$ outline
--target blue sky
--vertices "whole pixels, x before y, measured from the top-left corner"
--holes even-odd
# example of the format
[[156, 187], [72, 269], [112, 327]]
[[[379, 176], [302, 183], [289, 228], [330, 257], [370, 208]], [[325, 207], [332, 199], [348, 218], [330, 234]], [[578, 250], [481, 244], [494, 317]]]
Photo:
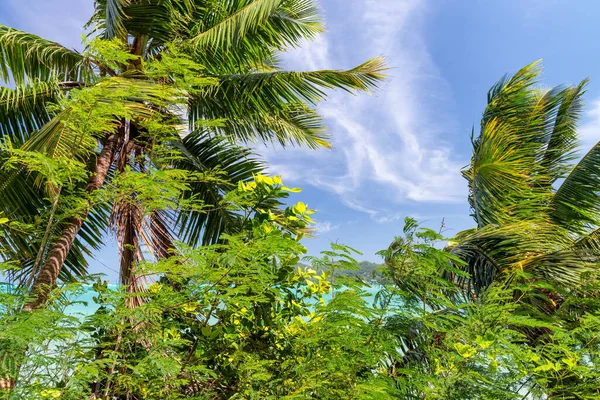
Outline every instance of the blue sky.
[[[327, 121], [334, 147], [330, 150], [281, 149], [261, 146], [256, 148], [269, 162], [273, 173], [282, 175], [286, 184], [303, 187], [303, 193], [293, 196], [317, 210], [318, 232], [315, 238], [305, 242], [313, 255], [333, 241], [347, 244], [364, 252], [360, 259], [379, 261], [374, 252], [385, 247], [401, 231], [404, 216], [413, 216], [427, 226], [438, 229], [443, 218], [449, 236], [472, 225], [466, 200], [467, 188], [459, 170], [469, 162], [471, 126], [476, 126], [484, 106], [488, 88], [503, 75], [539, 59], [544, 61], [543, 85], [572, 84], [591, 76], [581, 130], [585, 148], [600, 139], [600, 43], [597, 39], [600, 2], [593, 0], [572, 2], [552, 0], [321, 0], [328, 31], [317, 40], [285, 55], [285, 67], [301, 70], [328, 68], [350, 68], [374, 56], [385, 55], [391, 68], [389, 81], [371, 96], [335, 93], [319, 107]], [[1, 0], [0, 5], [0, 23], [35, 33], [72, 47], [79, 47], [82, 26], [91, 13], [92, 0]], [[117, 266], [113, 245], [100, 253], [92, 269], [115, 275], [103, 265]]]

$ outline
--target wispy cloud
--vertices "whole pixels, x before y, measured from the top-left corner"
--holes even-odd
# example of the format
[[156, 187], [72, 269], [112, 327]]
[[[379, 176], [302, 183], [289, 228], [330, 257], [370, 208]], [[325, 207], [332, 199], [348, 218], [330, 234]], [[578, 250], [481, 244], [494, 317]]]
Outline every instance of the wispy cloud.
[[335, 225], [331, 222], [327, 221], [323, 221], [321, 222], [317, 222], [313, 227], [317, 234], [321, 234], [328, 233], [339, 228], [339, 225]]
[[600, 141], [600, 99], [595, 99], [587, 108], [587, 110], [584, 116], [584, 122], [579, 129], [579, 133], [581, 141], [582, 152], [586, 152], [593, 146]]
[[302, 185], [311, 184], [337, 194], [348, 207], [366, 213], [376, 220], [381, 218], [392, 205], [407, 202], [426, 202], [445, 203], [465, 200], [466, 187], [458, 171], [467, 161], [454, 158], [452, 148], [449, 143], [452, 139], [453, 119], [439, 110], [447, 110], [451, 99], [450, 89], [435, 67], [421, 33], [424, 13], [427, 9], [427, 2], [418, 0], [352, 0], [346, 1], [330, 0], [323, 4], [328, 7], [327, 21], [331, 28], [330, 32], [285, 57], [288, 65], [296, 69], [305, 69], [350, 67], [372, 56], [383, 55], [389, 60], [391, 79], [372, 97], [362, 95], [349, 96], [345, 93], [334, 93], [329, 100], [320, 105], [319, 110], [325, 117], [332, 136], [334, 150], [311, 152], [305, 150], [267, 151], [267, 158], [273, 166], [272, 170], [287, 176]]
[[[332, 134], [333, 150], [310, 151], [305, 149], [267, 150], [266, 156], [271, 165], [270, 169], [292, 184], [317, 186], [337, 195], [351, 209], [365, 213], [377, 221], [388, 218], [389, 210], [404, 202], [448, 202], [463, 201], [466, 190], [458, 171], [467, 161], [454, 159], [452, 146], [453, 118], [439, 111], [448, 109], [451, 93], [432, 61], [422, 34], [423, 19], [429, 5], [426, 0], [322, 0], [329, 29], [327, 33], [286, 56], [284, 60], [291, 68], [303, 70], [334, 68], [350, 68], [372, 56], [383, 55], [389, 60], [391, 79], [372, 97], [363, 95], [351, 96], [345, 93], [336, 93], [319, 107]], [[69, 47], [80, 47], [82, 27], [92, 13], [92, 2], [71, 0], [28, 0], [28, 7], [23, 7], [20, 0], [4, 0], [9, 20], [19, 23], [17, 27], [59, 42]], [[597, 117], [600, 125], [600, 105]]]

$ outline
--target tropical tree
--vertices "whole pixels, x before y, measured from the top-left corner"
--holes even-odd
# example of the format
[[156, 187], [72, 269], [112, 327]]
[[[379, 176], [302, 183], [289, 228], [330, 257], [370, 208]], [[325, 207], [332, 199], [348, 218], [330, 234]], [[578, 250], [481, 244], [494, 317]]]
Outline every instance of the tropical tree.
[[[434, 232], [412, 233], [416, 225], [409, 218], [405, 237], [397, 238], [384, 253], [386, 278], [397, 287], [385, 286], [388, 296], [399, 290], [404, 301], [386, 317], [384, 325], [397, 339], [402, 352], [390, 362], [390, 371], [412, 378], [405, 390], [416, 398], [423, 392], [425, 397], [460, 398], [524, 398], [529, 396], [575, 398], [597, 398], [597, 374], [594, 361], [599, 348], [589, 336], [598, 314], [598, 279], [600, 211], [600, 142], [581, 158], [577, 131], [587, 79], [575, 86], [544, 89], [539, 87], [540, 63], [534, 63], [499, 81], [489, 92], [479, 135], [472, 138], [473, 154], [470, 165], [462, 172], [469, 185], [469, 201], [476, 227], [459, 233], [447, 244], [452, 256], [432, 257], [436, 249], [425, 246], [426, 260], [414, 260], [423, 248], [412, 244], [413, 237], [443, 239]], [[456, 358], [443, 366], [445, 357]], [[381, 296], [385, 305], [390, 303], [389, 297]], [[491, 380], [482, 376], [492, 371]]]
[[[255, 141], [320, 148], [329, 146], [322, 120], [315, 110], [316, 103], [324, 98], [326, 89], [370, 91], [384, 76], [384, 62], [378, 57], [347, 71], [290, 72], [279, 69], [278, 54], [318, 35], [324, 28], [313, 0], [244, 0], [228, 1], [170, 0], [96, 0], [94, 13], [89, 22], [90, 39], [82, 53], [28, 33], [0, 25], [0, 78], [7, 85], [0, 90], [0, 139], [3, 143], [0, 172], [0, 211], [12, 222], [1, 227], [1, 257], [15, 263], [14, 276], [33, 288], [33, 299], [28, 308], [39, 308], [58, 279], [67, 280], [85, 274], [86, 256], [101, 245], [104, 232], [110, 226], [116, 232], [121, 256], [120, 274], [122, 282], [137, 288], [135, 265], [148, 251], [161, 258], [170, 254], [174, 237], [193, 245], [215, 243], [222, 232], [236, 230], [236, 215], [219, 204], [224, 192], [261, 170], [261, 162], [237, 145]], [[141, 196], [133, 182], [153, 183], [164, 203], [149, 205], [152, 196]], [[180, 181], [174, 172], [184, 170], [196, 173], [194, 180]], [[182, 206], [187, 198], [207, 205], [203, 209]], [[88, 177], [72, 179], [74, 171], [89, 171]], [[109, 182], [113, 190], [109, 195], [100, 190]], [[187, 118], [187, 129], [179, 126]], [[163, 190], [170, 184], [176, 191]]]
[[472, 140], [474, 150], [470, 165], [463, 173], [469, 184], [469, 201], [477, 227], [460, 233], [451, 246], [453, 253], [460, 256], [468, 264], [464, 267], [469, 276], [455, 277], [469, 296], [479, 296], [494, 282], [510, 283], [515, 281], [546, 282], [549, 286], [542, 297], [532, 298], [538, 309], [547, 312], [555, 310], [562, 298], [557, 289], [572, 290], [579, 285], [584, 274], [596, 269], [600, 254], [599, 239], [600, 215], [600, 142], [596, 145], [576, 163], [578, 146], [577, 124], [582, 111], [582, 100], [587, 80], [575, 86], [543, 89], [536, 86], [541, 64], [535, 63], [522, 69], [513, 76], [501, 80], [488, 92], [488, 103], [483, 115], [480, 134]]

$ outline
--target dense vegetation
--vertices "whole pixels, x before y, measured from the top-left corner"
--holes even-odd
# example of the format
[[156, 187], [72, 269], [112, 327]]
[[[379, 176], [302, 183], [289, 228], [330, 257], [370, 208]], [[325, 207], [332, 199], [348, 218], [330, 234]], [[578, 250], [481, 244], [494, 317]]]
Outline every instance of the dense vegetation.
[[[343, 269], [338, 271], [337, 275], [345, 277], [353, 277], [368, 283], [372, 283], [381, 282], [383, 279], [383, 275], [381, 271], [383, 265], [367, 261], [361, 261], [356, 265], [348, 266], [348, 269]], [[302, 262], [297, 265], [302, 268], [311, 268], [311, 266]], [[315, 272], [318, 273], [325, 272], [328, 266], [324, 266], [324, 269], [316, 269]]]
[[[0, 261], [5, 282], [0, 291], [0, 397], [10, 399], [266, 399], [270, 398], [373, 399], [600, 399], [600, 286], [598, 267], [600, 252], [600, 143], [579, 159], [576, 127], [585, 86], [538, 88], [539, 65], [533, 64], [498, 82], [490, 91], [470, 165], [463, 172], [470, 189], [469, 199], [476, 227], [448, 239], [407, 217], [403, 232], [381, 253], [383, 265], [358, 264], [356, 250], [334, 243], [318, 257], [307, 257], [302, 241], [311, 231], [313, 210], [301, 202], [291, 204], [286, 198], [301, 189], [286, 187], [278, 176], [265, 176], [261, 160], [244, 146], [251, 140], [318, 147], [330, 145], [315, 107], [329, 89], [368, 91], [384, 78], [385, 66], [379, 58], [348, 71], [285, 72], [278, 68], [276, 55], [323, 30], [312, 0], [97, 0], [83, 54], [27, 33], [0, 25], [0, 123]], [[116, 289], [87, 272], [87, 257], [105, 241], [108, 233], [116, 235], [120, 259], [120, 285]], [[71, 307], [92, 285], [98, 310], [78, 316]], [[368, 285], [375, 273], [381, 285]]]

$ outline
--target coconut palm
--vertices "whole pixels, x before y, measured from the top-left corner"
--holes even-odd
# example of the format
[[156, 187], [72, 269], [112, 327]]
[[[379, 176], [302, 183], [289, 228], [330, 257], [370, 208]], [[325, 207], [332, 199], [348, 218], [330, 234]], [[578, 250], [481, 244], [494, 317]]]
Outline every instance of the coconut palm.
[[[507, 76], [494, 85], [489, 92], [479, 135], [472, 138], [473, 152], [470, 164], [463, 172], [469, 186], [469, 201], [476, 227], [459, 233], [446, 247], [459, 261], [446, 254], [432, 269], [426, 259], [420, 264], [408, 258], [420, 254], [411, 245], [411, 229], [415, 229], [414, 221], [408, 219], [404, 238], [397, 238], [383, 254], [388, 275], [404, 293], [407, 300], [426, 304], [431, 311], [419, 322], [402, 314], [389, 316], [385, 325], [397, 336], [402, 355], [391, 365], [397, 370], [410, 367], [427, 370], [437, 364], [428, 355], [429, 349], [446, 345], [440, 339], [453, 329], [467, 323], [468, 319], [479, 312], [475, 306], [484, 304], [491, 309], [506, 301], [518, 305], [517, 318], [528, 314], [527, 323], [513, 328], [525, 334], [531, 345], [542, 339], [552, 325], [574, 327], [580, 322], [579, 317], [597, 305], [596, 294], [582, 289], [586, 273], [596, 272], [600, 256], [600, 142], [581, 158], [577, 152], [579, 146], [577, 125], [582, 109], [582, 100], [587, 80], [575, 86], [544, 89], [537, 86], [541, 67], [539, 62], [525, 67], [512, 76]], [[572, 299], [581, 294], [587, 298], [587, 309], [562, 301], [568, 291]], [[553, 387], [554, 382], [545, 382], [546, 387]], [[437, 251], [426, 246], [425, 251]], [[418, 274], [426, 272], [425, 279]]]
[[[168, 256], [174, 238], [196, 245], [216, 242], [221, 233], [235, 228], [236, 216], [226, 209], [215, 207], [209, 211], [175, 209], [168, 212], [155, 211], [149, 216], [140, 211], [143, 206], [133, 196], [127, 201], [100, 202], [90, 200], [117, 174], [126, 171], [149, 172], [165, 167], [163, 159], [157, 164], [147, 125], [157, 114], [174, 127], [177, 122], [176, 103], [183, 102], [189, 125], [186, 134], [171, 135], [165, 146], [179, 155], [170, 167], [200, 172], [219, 167], [227, 173], [227, 178], [218, 182], [192, 184], [183, 196], [217, 206], [225, 191], [260, 170], [261, 163], [236, 143], [260, 142], [316, 148], [329, 146], [323, 123], [314, 106], [326, 96], [324, 90], [335, 88], [368, 91], [383, 78], [384, 64], [378, 57], [348, 71], [329, 70], [309, 72], [283, 72], [278, 65], [278, 54], [316, 36], [324, 29], [313, 0], [96, 0], [94, 13], [88, 24], [96, 48], [128, 52], [125, 59], [107, 61], [89, 48], [81, 53], [31, 34], [0, 25], [0, 79], [10, 85], [0, 90], [0, 139], [11, 142], [11, 147], [42, 154], [50, 159], [71, 158], [89, 166], [89, 182], [59, 192], [62, 198], [81, 193], [86, 205], [71, 216], [64, 206], [53, 207], [51, 194], [57, 191], [26, 168], [0, 168], [0, 211], [13, 222], [30, 223], [50, 214], [50, 222], [44, 235], [16, 228], [13, 224], [3, 225], [5, 235], [0, 234], [1, 257], [18, 263], [19, 271], [15, 276], [32, 284], [34, 299], [28, 308], [38, 307], [45, 302], [49, 290], [59, 279], [66, 280], [85, 274], [86, 256], [101, 244], [104, 232], [110, 226], [116, 232], [121, 256], [120, 280], [135, 289], [137, 284], [135, 266], [149, 248], [158, 257]], [[75, 132], [71, 127], [78, 117], [73, 108], [64, 107], [65, 99], [72, 101], [83, 92], [96, 94], [90, 112], [126, 90], [128, 94], [119, 96], [120, 108], [101, 130], [92, 126], [93, 134]], [[165, 90], [184, 81], [175, 71], [157, 80], [146, 66], [177, 56], [192, 66], [198, 80], [198, 86], [165, 98]]]
[[[473, 139], [473, 154], [470, 165], [462, 172], [469, 185], [469, 201], [477, 227], [458, 234], [451, 250], [466, 261], [469, 278], [459, 278], [458, 281], [470, 295], [479, 295], [494, 282], [512, 282], [523, 278], [546, 282], [564, 289], [573, 288], [581, 282], [582, 274], [596, 267], [600, 254], [598, 237], [600, 225], [600, 142], [596, 145], [576, 163], [578, 146], [577, 124], [582, 111], [582, 99], [587, 81], [571, 87], [540, 88], [536, 85], [540, 70], [540, 63], [534, 63], [522, 69], [513, 76], [502, 79], [488, 92], [488, 103], [483, 115], [479, 136]], [[538, 304], [543, 309], [554, 308], [561, 297], [550, 290]]]

